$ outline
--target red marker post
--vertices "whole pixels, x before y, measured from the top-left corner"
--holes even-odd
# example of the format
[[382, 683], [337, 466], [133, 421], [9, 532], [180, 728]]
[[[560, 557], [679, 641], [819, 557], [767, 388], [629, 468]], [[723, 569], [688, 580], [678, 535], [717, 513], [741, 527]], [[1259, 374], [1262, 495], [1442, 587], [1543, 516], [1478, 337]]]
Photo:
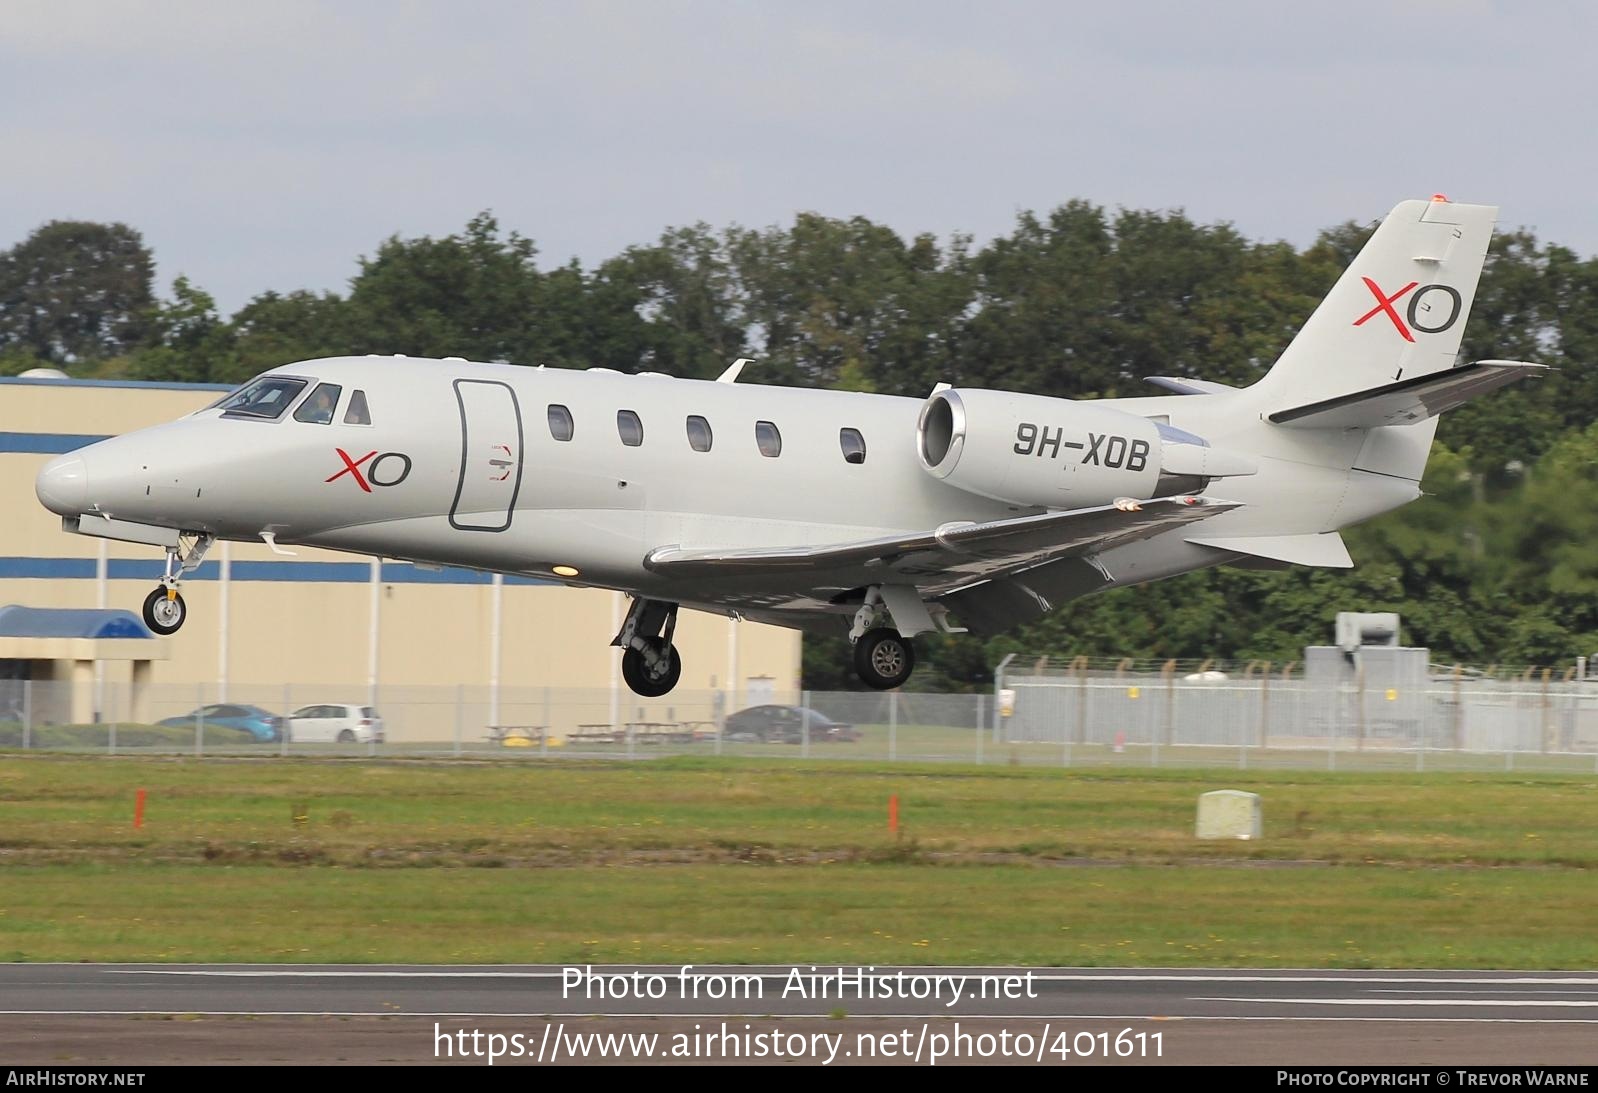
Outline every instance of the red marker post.
[[899, 828], [899, 800], [897, 794], [892, 794], [889, 799], [888, 816], [888, 826], [890, 833], [897, 835]]
[[136, 830], [142, 828], [146, 801], [146, 790], [143, 788], [139, 788], [136, 793], [136, 797], [134, 821], [134, 827]]

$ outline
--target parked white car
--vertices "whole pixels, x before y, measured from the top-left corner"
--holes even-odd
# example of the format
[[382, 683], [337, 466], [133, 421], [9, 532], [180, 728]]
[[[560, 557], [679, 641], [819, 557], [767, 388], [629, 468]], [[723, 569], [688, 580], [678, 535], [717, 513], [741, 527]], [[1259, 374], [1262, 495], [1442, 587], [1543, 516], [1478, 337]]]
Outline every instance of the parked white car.
[[302, 707], [285, 718], [285, 730], [289, 741], [296, 743], [382, 743], [384, 739], [383, 721], [372, 707], [348, 704], [322, 704]]

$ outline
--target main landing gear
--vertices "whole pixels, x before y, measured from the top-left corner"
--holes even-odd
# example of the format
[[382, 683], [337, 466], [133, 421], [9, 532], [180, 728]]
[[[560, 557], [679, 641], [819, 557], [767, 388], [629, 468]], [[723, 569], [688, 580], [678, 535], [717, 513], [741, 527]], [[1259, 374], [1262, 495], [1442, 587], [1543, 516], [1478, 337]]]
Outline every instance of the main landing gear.
[[913, 672], [915, 662], [914, 649], [910, 639], [902, 636], [898, 631], [887, 627], [879, 627], [867, 631], [854, 645], [854, 667], [861, 680], [874, 689], [885, 690], [901, 686]]
[[629, 688], [641, 696], [651, 698], [663, 696], [676, 687], [682, 672], [682, 660], [672, 642], [678, 610], [678, 604], [639, 598], [634, 600], [621, 630], [611, 644], [623, 648], [622, 675]]
[[198, 568], [214, 540], [214, 535], [204, 534], [193, 537], [186, 549], [181, 536], [177, 546], [167, 546], [164, 573], [158, 585], [144, 600], [142, 613], [144, 622], [152, 632], [164, 636], [178, 632], [186, 619], [186, 606], [178, 589], [179, 580]]
[[883, 611], [881, 588], [875, 586], [867, 590], [864, 602], [856, 613], [849, 637], [854, 645], [854, 666], [859, 677], [869, 687], [880, 690], [891, 689], [900, 686], [907, 681], [915, 666], [914, 648], [909, 638], [904, 636], [892, 625], [875, 625], [887, 613]]

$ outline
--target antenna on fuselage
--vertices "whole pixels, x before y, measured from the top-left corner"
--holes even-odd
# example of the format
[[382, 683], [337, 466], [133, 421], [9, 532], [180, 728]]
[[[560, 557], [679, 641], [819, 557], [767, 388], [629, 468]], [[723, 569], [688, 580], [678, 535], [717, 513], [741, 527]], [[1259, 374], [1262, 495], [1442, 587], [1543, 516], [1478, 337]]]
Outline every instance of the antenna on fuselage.
[[736, 383], [743, 368], [746, 364], [753, 363], [754, 358], [738, 358], [719, 376], [716, 382], [732, 384]]

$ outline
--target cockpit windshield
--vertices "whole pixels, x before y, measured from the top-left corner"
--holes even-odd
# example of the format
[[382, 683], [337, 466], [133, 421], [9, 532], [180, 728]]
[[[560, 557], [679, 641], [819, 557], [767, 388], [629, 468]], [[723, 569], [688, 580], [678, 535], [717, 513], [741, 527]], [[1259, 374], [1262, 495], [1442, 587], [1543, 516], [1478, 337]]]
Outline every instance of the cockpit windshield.
[[215, 405], [224, 412], [224, 416], [245, 417], [264, 420], [277, 420], [307, 384], [307, 380], [280, 376], [265, 376], [251, 382]]

